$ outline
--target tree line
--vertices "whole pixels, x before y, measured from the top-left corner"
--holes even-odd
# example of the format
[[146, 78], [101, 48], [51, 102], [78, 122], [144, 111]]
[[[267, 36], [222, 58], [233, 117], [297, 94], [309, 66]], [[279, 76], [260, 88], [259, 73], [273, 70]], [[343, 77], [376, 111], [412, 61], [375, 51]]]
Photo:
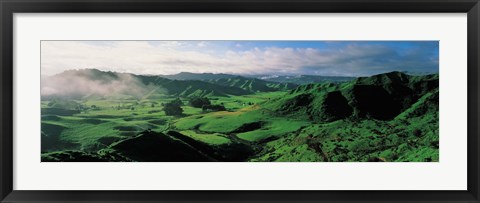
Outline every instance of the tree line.
[[[208, 98], [204, 97], [192, 97], [188, 102], [189, 105], [196, 108], [202, 108], [203, 111], [224, 111], [227, 109], [222, 105], [218, 105], [212, 104], [210, 100]], [[183, 101], [179, 98], [177, 98], [163, 105], [163, 109], [166, 115], [173, 116], [178, 116], [183, 115], [183, 110], [182, 106], [184, 105]]]

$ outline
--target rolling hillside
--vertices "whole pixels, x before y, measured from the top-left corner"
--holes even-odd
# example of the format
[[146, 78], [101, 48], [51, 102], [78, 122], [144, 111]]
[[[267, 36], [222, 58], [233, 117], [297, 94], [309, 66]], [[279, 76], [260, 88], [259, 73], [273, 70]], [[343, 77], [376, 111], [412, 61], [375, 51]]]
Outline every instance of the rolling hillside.
[[381, 120], [390, 120], [409, 108], [422, 97], [428, 93], [438, 92], [438, 74], [422, 76], [412, 76], [399, 72], [391, 72], [389, 73], [376, 75], [369, 77], [361, 77], [350, 82], [339, 84], [327, 83], [302, 85], [293, 90], [283, 98], [278, 99], [270, 104], [269, 108], [284, 115], [302, 116], [315, 121], [324, 122], [329, 122], [345, 118], [356, 119], [364, 119], [369, 118]]
[[[296, 119], [308, 119], [314, 123], [297, 131], [284, 135], [267, 143], [257, 157], [251, 159], [251, 161], [317, 161], [334, 162], [357, 161], [380, 162], [392, 161], [427, 162], [435, 162], [439, 160], [439, 99], [438, 74], [434, 74], [422, 76], [412, 76], [397, 72], [393, 72], [359, 79], [343, 84], [315, 84], [300, 86], [289, 93], [283, 98], [278, 98], [264, 105], [278, 116], [285, 116]], [[274, 109], [280, 110], [275, 113]]]
[[250, 92], [265, 92], [280, 91], [289, 90], [294, 88], [299, 85], [293, 83], [285, 82], [279, 82], [264, 80], [249, 76], [243, 76], [227, 74], [200, 73], [199, 73], [182, 72], [177, 74], [171, 75], [161, 75], [161, 77], [177, 80], [194, 80], [205, 81], [214, 84], [229, 87], [233, 87], [240, 88], [246, 90]]

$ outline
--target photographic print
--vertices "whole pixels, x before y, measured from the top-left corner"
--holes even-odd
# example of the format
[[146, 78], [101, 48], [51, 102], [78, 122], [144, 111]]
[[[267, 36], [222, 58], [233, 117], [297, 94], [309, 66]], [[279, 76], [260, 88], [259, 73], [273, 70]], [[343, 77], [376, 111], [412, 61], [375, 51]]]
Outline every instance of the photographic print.
[[439, 41], [237, 41], [41, 41], [41, 162], [439, 162]]

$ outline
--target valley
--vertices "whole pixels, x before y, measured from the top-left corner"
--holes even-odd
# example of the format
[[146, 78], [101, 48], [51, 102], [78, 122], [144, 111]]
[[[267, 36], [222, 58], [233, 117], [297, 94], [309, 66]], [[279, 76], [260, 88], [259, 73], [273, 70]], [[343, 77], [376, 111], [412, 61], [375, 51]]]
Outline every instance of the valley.
[[226, 74], [205, 74], [183, 73], [178, 75], [162, 76], [140, 75], [102, 71], [94, 69], [68, 71], [42, 79], [42, 92], [41, 110], [42, 162], [70, 161], [101, 162], [121, 161], [130, 162], [208, 162], [212, 161], [231, 162], [406, 162], [439, 162], [439, 93], [438, 74], [420, 75], [409, 75], [397, 71], [365, 77], [352, 78], [344, 77], [309, 77], [311, 82], [303, 83], [281, 77], [277, 80]]

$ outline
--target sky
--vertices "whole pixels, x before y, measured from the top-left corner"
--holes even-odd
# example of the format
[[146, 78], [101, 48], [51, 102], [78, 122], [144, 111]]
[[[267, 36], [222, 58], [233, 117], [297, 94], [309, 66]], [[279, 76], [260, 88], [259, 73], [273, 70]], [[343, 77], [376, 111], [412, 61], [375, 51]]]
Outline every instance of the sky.
[[181, 72], [206, 73], [223, 73], [245, 75], [313, 75], [336, 76], [366, 76], [393, 71], [403, 71], [421, 73], [437, 73], [439, 68], [439, 41], [41, 41], [41, 73], [45, 76], [57, 74], [66, 70], [77, 69], [98, 69], [106, 71], [124, 72], [138, 74], [158, 75], [173, 74]]

